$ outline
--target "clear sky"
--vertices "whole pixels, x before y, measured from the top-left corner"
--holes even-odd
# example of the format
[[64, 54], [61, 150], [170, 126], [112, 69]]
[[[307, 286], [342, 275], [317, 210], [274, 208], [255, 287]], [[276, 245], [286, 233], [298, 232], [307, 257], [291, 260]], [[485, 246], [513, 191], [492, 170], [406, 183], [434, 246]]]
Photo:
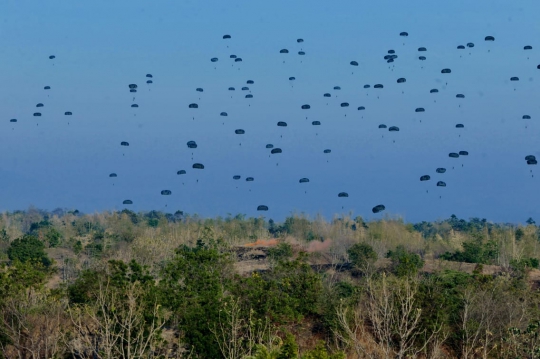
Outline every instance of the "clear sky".
[[[539, 97], [540, 3], [536, 1], [339, 1], [139, 0], [48, 1], [4, 0], [0, 4], [0, 210], [24, 209], [31, 205], [46, 209], [61, 207], [89, 212], [122, 209], [124, 199], [133, 200], [132, 210], [184, 211], [209, 216], [241, 213], [280, 220], [291, 213], [323, 214], [350, 213], [372, 219], [385, 214], [402, 216], [407, 221], [436, 220], [455, 214], [462, 218], [483, 217], [493, 221], [524, 222], [529, 216], [540, 221], [540, 172], [524, 160], [525, 155], [540, 156], [540, 104]], [[392, 48], [399, 57], [390, 65], [383, 58]], [[377, 128], [380, 123], [401, 128], [399, 133]], [[469, 151], [468, 157], [448, 158], [449, 152]], [[272, 155], [265, 145], [270, 143], [284, 152]], [[370, 209], [381, 203], [386, 211], [374, 215]], [[476, 47], [458, 51], [456, 47], [472, 41]], [[129, 93], [128, 84], [138, 84], [138, 93]], [[257, 205], [268, 205], [269, 212], [256, 212]], [[196, 140], [198, 149], [188, 149], [186, 142]], [[191, 169], [195, 162], [204, 164], [205, 170]], [[443, 175], [434, 172], [439, 166], [448, 169]], [[431, 181], [420, 182], [421, 175], [431, 175]], [[496, 37], [494, 42], [483, 41], [487, 34]], [[233, 54], [244, 59], [239, 63], [228, 57]], [[349, 198], [338, 198], [338, 192], [348, 192]], [[148, 72], [153, 75], [151, 86], [146, 84]], [[171, 196], [159, 195], [165, 189], [173, 191]], [[441, 74], [442, 68], [451, 68], [452, 74]], [[188, 109], [189, 103], [198, 103], [199, 109]], [[288, 127], [277, 127], [277, 121], [286, 121]], [[245, 129], [245, 135], [235, 135], [235, 129]], [[447, 187], [436, 187], [437, 181], [445, 181]], [[384, 89], [374, 89], [373, 84], [384, 84]], [[120, 141], [129, 141], [130, 147], [120, 146]], [[297, 182], [306, 176], [310, 183]], [[185, 168], [187, 175], [176, 175]], [[456, 130], [457, 122], [466, 126]]]

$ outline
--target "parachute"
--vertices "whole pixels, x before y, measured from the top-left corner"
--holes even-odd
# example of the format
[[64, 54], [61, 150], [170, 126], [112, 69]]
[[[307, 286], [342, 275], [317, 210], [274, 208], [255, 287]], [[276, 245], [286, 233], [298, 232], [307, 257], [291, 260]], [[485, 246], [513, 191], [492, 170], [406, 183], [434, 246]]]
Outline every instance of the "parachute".
[[252, 80], [247, 80], [246, 83], [249, 84], [254, 84], [254, 81]]
[[343, 103], [341, 103], [340, 106], [343, 107], [348, 107], [349, 105], [349, 103], [345, 102]]
[[254, 181], [254, 178], [252, 177], [248, 177], [247, 176], [246, 181]]
[[161, 195], [170, 195], [173, 193], [169, 190], [162, 190], [161, 193]]
[[273, 144], [267, 144], [266, 147], [268, 149], [272, 149], [274, 147]]
[[454, 127], [459, 128], [464, 128], [464, 125], [462, 124], [456, 124], [456, 126]]
[[361, 106], [356, 109], [358, 110], [365, 110], [365, 107], [363, 106]]
[[384, 129], [388, 127], [384, 124], [381, 124], [377, 127], [380, 129]]
[[307, 178], [301, 178], [299, 181], [299, 183], [307, 183], [311, 181]]
[[235, 58], [235, 62], [242, 62], [242, 58]]
[[116, 173], [112, 173], [108, 176], [111, 178], [117, 177], [117, 174]]
[[245, 95], [245, 98], [253, 98], [253, 95], [252, 94], [249, 94]]
[[124, 200], [123, 203], [125, 205], [130, 205], [134, 203], [130, 200]]
[[415, 112], [425, 112], [425, 109], [423, 108], [417, 108], [416, 107]]
[[205, 168], [203, 164], [199, 163], [196, 163], [192, 165], [192, 168], [195, 169], [203, 169]]
[[138, 104], [132, 104], [131, 107], [134, 108], [138, 108], [139, 107]]
[[399, 35], [403, 37], [407, 37], [408, 36], [408, 32], [400, 32], [400, 34]]
[[334, 88], [332, 89], [337, 90], [341, 90], [341, 87], [339, 86], [334, 86]]
[[406, 79], [404, 78], [398, 78], [397, 81], [397, 83], [405, 83], [406, 81]]
[[446, 169], [444, 168], [437, 168], [436, 171], [437, 173], [442, 174], [446, 172]]
[[282, 121], [279, 121], [277, 124], [277, 126], [282, 127], [287, 127], [287, 123]]
[[527, 155], [525, 158], [526, 161], [535, 160], [536, 160], [536, 157], [533, 155]]
[[383, 205], [378, 205], [374, 207], [373, 206], [372, 211], [374, 213], [378, 213], [385, 210], [385, 206]]
[[459, 158], [459, 154], [457, 153], [452, 153], [454, 152], [450, 153], [449, 152], [449, 157], [454, 158]]
[[379, 89], [383, 88], [383, 85], [381, 84], [376, 84], [375, 83], [374, 88]]
[[227, 34], [225, 35], [223, 35], [223, 39], [231, 39], [231, 36]]
[[472, 48], [474, 47], [474, 43], [467, 43], [467, 45], [466, 43], [467, 47]]
[[127, 86], [131, 89], [136, 89], [137, 87], [137, 85], [135, 84], [130, 84]]
[[485, 39], [485, 41], [493, 41], [496, 39], [492, 36], [486, 36]]
[[510, 81], [519, 81], [519, 78], [517, 77], [512, 77], [511, 76]]
[[196, 88], [196, 91], [199, 92], [203, 92], [204, 91], [203, 88]]
[[310, 105], [306, 104], [304, 105], [303, 106], [302, 104], [301, 109], [310, 109]]
[[147, 84], [151, 84], [154, 82], [151, 80], [147, 80], [146, 82]]
[[468, 151], [459, 151], [459, 155], [462, 156], [467, 156], [469, 154]]
[[391, 50], [393, 49], [389, 50], [388, 51], [389, 54], [394, 54], [395, 52], [395, 50]]
[[395, 132], [399, 131], [399, 127], [395, 126], [392, 126], [388, 129], [390, 130], [388, 131]]
[[69, 116], [73, 115], [71, 114], [73, 113], [68, 111], [64, 113], [64, 115]]
[[146, 77], [149, 78], [153, 78], [153, 75], [151, 74], [146, 74]]
[[235, 88], [233, 87], [229, 87], [228, 90], [231, 91], [235, 91]]
[[348, 193], [344, 192], [340, 192], [338, 195], [338, 197], [342, 198], [345, 197], [349, 197]]
[[240, 175], [234, 175], [233, 178], [234, 180], [238, 180], [242, 178], [241, 177]]
[[236, 131], [235, 129], [235, 134], [245, 134], [245, 131], [242, 129], [237, 129]]
[[418, 50], [420, 52], [424, 52], [428, 50], [424, 47], [419, 47]]
[[32, 114], [34, 115], [33, 116], [37, 117], [41, 116], [41, 113], [37, 112]]
[[441, 71], [442, 74], [447, 74], [451, 73], [451, 69], [447, 68], [443, 69]]
[[243, 91], [248, 91], [249, 89], [250, 88], [245, 86], [240, 89]]
[[358, 66], [358, 62], [356, 61], [352, 61], [351, 60], [350, 65], [354, 66]]
[[312, 125], [316, 126], [317, 125], [321, 125], [321, 122], [319, 121], [312, 121]]
[[290, 82], [291, 81], [294, 81], [295, 79], [295, 77], [289, 77]]
[[456, 98], [465, 98], [465, 95], [463, 94], [458, 94], [457, 93]]
[[428, 175], [424, 175], [420, 177], [420, 181], [426, 181], [430, 180], [430, 176]]
[[326, 93], [322, 96], [327, 97], [331, 97], [331, 94], [330, 93]]
[[326, 149], [322, 152], [326, 154], [331, 153], [331, 150], [330, 149]]
[[35, 106], [38, 107], [43, 107], [45, 106], [41, 103], [39, 103]]
[[457, 49], [465, 49], [465, 46], [461, 45], [457, 46]]
[[526, 45], [525, 47], [524, 45], [524, 50], [532, 50], [532, 46], [528, 45]]
[[189, 105], [189, 108], [196, 108], [194, 109], [198, 108], [198, 104], [194, 103], [193, 103]]
[[290, 52], [286, 49], [282, 49], [281, 51], [280, 49], [280, 53], [288, 53]]
[[10, 122], [14, 122], [13, 123], [18, 121], [16, 120], [18, 119], [10, 119]]
[[268, 206], [264, 205], [260, 205], [257, 207], [257, 211], [268, 211]]
[[523, 114], [522, 119], [531, 119], [531, 116], [529, 115], [524, 115]]
[[426, 57], [424, 56], [419, 56], [419, 60], [424, 61], [426, 60]]
[[49, 58], [49, 59], [53, 59], [56, 57], [54, 55], [50, 55]]
[[46, 86], [45, 85], [44, 90], [49, 90], [52, 88], [50, 86]]
[[527, 163], [529, 165], [537, 165], [537, 161], [536, 159], [534, 160], [528, 160]]
[[279, 148], [275, 148], [271, 150], [271, 154], [277, 154], [282, 153], [282, 150]]
[[177, 175], [181, 175], [186, 174], [186, 171], [184, 170], [179, 170], [178, 172], [177, 170]]
[[370, 88], [370, 86], [371, 85], [367, 84], [362, 87], [366, 88]]
[[215, 58], [211, 58], [211, 62], [217, 62], [218, 60], [218, 58], [213, 57]]
[[430, 93], [437, 93], [440, 91], [437, 89], [432, 89], [431, 88]]
[[197, 148], [197, 143], [194, 141], [188, 141], [187, 144], [188, 148], [193, 148], [191, 149]]
[[299, 50], [298, 55], [305, 55], [305, 52], [304, 51], [300, 51]]
[[436, 185], [439, 187], [446, 187], [446, 183], [442, 181], [438, 181]]
[[228, 116], [227, 112], [222, 112], [221, 111], [220, 116], [226, 116], [224, 117]]
[[121, 146], [129, 146], [129, 143], [124, 141], [122, 141], [121, 144]]

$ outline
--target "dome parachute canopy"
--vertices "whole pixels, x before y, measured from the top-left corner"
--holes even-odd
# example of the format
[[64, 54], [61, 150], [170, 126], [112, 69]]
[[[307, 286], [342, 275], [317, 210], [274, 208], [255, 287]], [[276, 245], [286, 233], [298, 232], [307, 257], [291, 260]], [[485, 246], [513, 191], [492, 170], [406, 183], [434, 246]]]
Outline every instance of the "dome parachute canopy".
[[319, 121], [312, 121], [312, 125], [316, 126], [317, 125], [321, 125], [321, 122]]
[[236, 131], [235, 129], [235, 134], [245, 134], [245, 131], [242, 129], [237, 129]]
[[41, 113], [37, 112], [32, 114], [34, 115], [33, 116], [37, 117], [41, 116]]
[[526, 161], [535, 160], [536, 160], [536, 157], [533, 155], [527, 155], [525, 158]]
[[264, 205], [260, 205], [257, 207], [257, 211], [268, 211], [268, 206]]
[[254, 181], [254, 178], [252, 177], [248, 177], [247, 176], [246, 181], [251, 182], [249, 181]]
[[524, 45], [524, 50], [532, 50], [532, 46], [528, 45], [526, 45], [525, 47]]
[[130, 89], [130, 93], [135, 93], [138, 91], [135, 89]]
[[419, 60], [424, 61], [426, 60], [426, 57], [424, 56], [419, 56]]
[[374, 88], [378, 89], [382, 89], [383, 87], [383, 85], [381, 84], [378, 84], [374, 85]]
[[234, 180], [238, 180], [242, 178], [241, 177], [240, 175], [234, 175], [233, 178]]
[[405, 83], [406, 81], [406, 79], [404, 78], [398, 78], [397, 81], [397, 83]]
[[348, 107], [349, 105], [349, 103], [345, 102], [343, 103], [341, 103], [340, 106], [343, 107]]
[[213, 57], [215, 58], [211, 58], [211, 62], [217, 62], [218, 60], [218, 58]]
[[224, 117], [228, 116], [227, 112], [222, 112], [221, 111], [220, 116], [226, 116]]
[[374, 207], [373, 206], [372, 211], [374, 213], [378, 213], [385, 210], [385, 206], [383, 205], [378, 205]]
[[203, 88], [196, 88], [196, 91], [199, 92], [203, 92], [204, 91]]
[[147, 84], [151, 84], [154, 82], [151, 80], [147, 80], [146, 82]]
[[295, 79], [295, 77], [289, 77], [290, 82], [291, 81], [294, 81]]
[[301, 38], [299, 38], [298, 40], [297, 38], [297, 43], [302, 43], [305, 41]]
[[228, 90], [231, 91], [235, 91], [235, 88], [233, 87], [229, 87]]
[[188, 148], [194, 149], [197, 148], [197, 143], [194, 141], [188, 141], [187, 144]]
[[45, 85], [44, 90], [49, 90], [52, 88], [50, 86], [46, 86]]
[[13, 123], [17, 122], [17, 119], [10, 119], [10, 122], [14, 122]]
[[467, 45], [466, 43], [467, 47], [472, 48], [475, 46], [474, 43], [467, 43]]
[[440, 91], [437, 89], [432, 89], [431, 88], [430, 93], [437, 93]]
[[351, 60], [350, 65], [354, 66], [358, 66], [358, 62], [356, 61], [352, 61]]
[[194, 103], [193, 103], [189, 105], [189, 108], [193, 108], [194, 109], [198, 108], [198, 104]]
[[186, 174], [186, 171], [184, 170], [179, 170], [178, 172], [177, 170], [177, 175], [181, 175]]
[[486, 36], [485, 39], [485, 41], [493, 41], [496, 39], [492, 36]]
[[110, 176], [108, 177], [112, 178], [117, 177], [117, 174], [116, 173], [112, 173], [108, 175]]
[[235, 58], [235, 62], [242, 62], [242, 58]]
[[451, 69], [447, 68], [443, 69], [441, 71], [442, 74], [447, 74], [451, 73]]
[[529, 115], [524, 115], [523, 114], [522, 119], [531, 119], [531, 116]]
[[199, 163], [194, 163], [192, 166], [193, 169], [203, 169], [205, 168], [203, 164]]
[[464, 128], [464, 125], [462, 124], [456, 124], [456, 126], [454, 127], [459, 128]]
[[146, 77], [149, 78], [153, 78], [153, 75], [151, 74], [146, 74]]
[[363, 86], [365, 89], [370, 88], [370, 86], [371, 85], [367, 84]]
[[437, 184], [438, 187], [446, 187], [446, 183], [442, 181], [438, 181]]
[[381, 124], [377, 127], [380, 129], [386, 129], [387, 127], [387, 125], [383, 124]]
[[231, 39], [231, 35], [225, 34], [227, 35], [223, 35], [223, 39]]
[[132, 104], [131, 107], [134, 108], [138, 108], [139, 107], [138, 104]]
[[420, 52], [424, 52], [428, 50], [424, 47], [419, 47], [418, 50]]
[[252, 80], [247, 80], [246, 83], [249, 84], [254, 84], [254, 81]]
[[512, 77], [511, 76], [510, 81], [519, 81], [519, 77]]
[[425, 112], [425, 109], [423, 108], [417, 108], [416, 107], [415, 112]]
[[277, 126], [282, 127], [287, 127], [287, 123], [283, 121], [279, 121], [277, 124]]
[[38, 107], [43, 107], [45, 106], [41, 103], [39, 103], [35, 106]]
[[243, 91], [248, 91], [249, 89], [249, 87], [245, 86], [240, 89]]
[[307, 178], [301, 178], [299, 181], [299, 183], [307, 183], [311, 181]]
[[458, 94], [457, 93], [456, 98], [465, 98], [465, 95], [463, 94]]
[[457, 46], [457, 49], [465, 49], [465, 46], [464, 45], [461, 45]]
[[130, 205], [134, 203], [130, 200], [124, 200], [123, 203], [125, 205]]
[[454, 158], [459, 158], [459, 154], [457, 153], [451, 152], [453, 153], [449, 153], [449, 157]]
[[469, 155], [468, 151], [459, 151], [459, 155], [462, 156], [467, 156]]
[[289, 53], [290, 52], [286, 49], [282, 49], [281, 51], [280, 49], [280, 53], [285, 54], [285, 53]]
[[400, 32], [400, 34], [399, 35], [403, 37], [407, 37], [408, 36], [408, 32]]
[[430, 176], [428, 175], [424, 175], [420, 177], [420, 181], [426, 181], [430, 180]]
[[345, 192], [340, 192], [338, 195], [338, 197], [342, 198], [345, 197], [349, 197], [349, 194]]
[[331, 97], [331, 94], [330, 93], [326, 93], [322, 96], [327, 97]]
[[277, 154], [282, 153], [282, 150], [279, 148], [275, 148], [271, 150], [271, 154]]
[[274, 147], [273, 144], [267, 144], [266, 147], [268, 149], [272, 149]]
[[365, 107], [364, 106], [360, 106], [356, 109], [359, 110], [365, 110]]
[[326, 154], [331, 153], [331, 150], [330, 149], [326, 149], [322, 152]]
[[121, 146], [129, 146], [129, 143], [124, 141], [122, 141], [121, 144]]
[[535, 159], [533, 160], [528, 160], [527, 163], [529, 165], [537, 165], [537, 160]]
[[395, 132], [399, 131], [399, 127], [395, 126], [391, 126], [389, 129], [390, 132]]
[[305, 52], [304, 51], [300, 51], [299, 50], [298, 55], [305, 55]]
[[442, 174], [446, 172], [446, 169], [444, 168], [437, 168], [436, 171], [437, 173]]
[[252, 94], [249, 94], [245, 95], [245, 98], [253, 98], [253, 95]]
[[392, 50], [388, 50], [388, 54], [395, 54], [395, 50], [391, 49]]
[[337, 90], [341, 90], [341, 87], [339, 86], [334, 86], [334, 88], [332, 89]]
[[50, 54], [49, 59], [54, 59], [55, 57], [55, 55], [51, 55]]
[[310, 109], [310, 105], [306, 104], [304, 105], [303, 106], [302, 104], [301, 109]]
[[173, 193], [169, 190], [162, 190], [161, 193], [161, 195], [170, 195]]
[[131, 89], [136, 89], [137, 87], [137, 85], [135, 84], [130, 84], [127, 86]]
[[71, 114], [73, 113], [68, 111], [64, 113], [64, 115], [69, 116], [73, 115]]

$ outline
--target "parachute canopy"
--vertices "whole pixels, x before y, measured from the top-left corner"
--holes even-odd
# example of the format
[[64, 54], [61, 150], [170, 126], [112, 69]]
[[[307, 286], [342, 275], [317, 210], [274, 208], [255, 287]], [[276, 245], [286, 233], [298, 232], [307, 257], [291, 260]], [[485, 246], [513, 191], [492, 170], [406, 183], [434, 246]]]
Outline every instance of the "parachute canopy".
[[161, 195], [170, 195], [173, 193], [169, 190], [162, 190], [161, 193]]
[[446, 187], [446, 183], [442, 181], [438, 181], [436, 185], [439, 187]]
[[186, 171], [184, 170], [179, 170], [178, 172], [177, 170], [177, 175], [181, 175], [186, 174]]
[[124, 141], [122, 141], [121, 144], [121, 146], [129, 146], [129, 143]]
[[242, 129], [237, 129], [236, 131], [235, 129], [235, 134], [245, 134], [245, 131]]
[[192, 166], [193, 169], [204, 169], [204, 165], [200, 163], [194, 163]]
[[191, 149], [197, 148], [197, 143], [194, 141], [188, 141], [187, 144], [188, 148], [193, 148]]
[[194, 103], [190, 104], [189, 103], [189, 108], [194, 108], [194, 109], [198, 108], [198, 104]]
[[257, 207], [257, 211], [268, 211], [268, 206], [264, 205], [260, 205]]
[[271, 154], [277, 154], [282, 153], [282, 150], [279, 148], [275, 148], [271, 150]]
[[385, 210], [385, 206], [381, 204], [382, 205], [378, 205], [372, 208], [372, 212], [374, 213], [378, 213]]
[[444, 168], [437, 168], [436, 171], [437, 173], [442, 174], [446, 172], [446, 169]]
[[426, 181], [430, 180], [430, 176], [428, 175], [424, 175], [420, 177], [420, 181]]
[[124, 199], [123, 204], [128, 205], [130, 205], [134, 203], [130, 200], [125, 200]]
[[345, 192], [340, 192], [338, 195], [338, 197], [349, 197], [349, 194]]
[[311, 181], [307, 178], [301, 178], [299, 181], [299, 183], [307, 183]]

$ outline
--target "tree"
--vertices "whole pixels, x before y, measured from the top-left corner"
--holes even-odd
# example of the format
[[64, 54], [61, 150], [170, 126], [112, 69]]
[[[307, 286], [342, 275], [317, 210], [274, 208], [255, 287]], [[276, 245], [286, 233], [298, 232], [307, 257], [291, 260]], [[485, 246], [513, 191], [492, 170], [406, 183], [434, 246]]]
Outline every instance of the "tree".
[[16, 239], [13, 241], [8, 249], [8, 256], [11, 261], [19, 261], [23, 263], [28, 262], [40, 262], [46, 267], [50, 266], [52, 263], [46, 254], [44, 250], [44, 244], [40, 240], [35, 237], [31, 235], [26, 235], [21, 238]]
[[399, 246], [393, 251], [389, 251], [387, 255], [392, 261], [392, 269], [393, 273], [400, 277], [409, 276], [413, 276], [417, 274], [419, 270], [423, 267], [424, 263], [418, 254], [412, 253], [406, 250], [404, 246]]
[[368, 268], [372, 266], [377, 259], [377, 254], [369, 244], [363, 243], [356, 243], [346, 251], [351, 262], [356, 268], [360, 269], [365, 272]]

